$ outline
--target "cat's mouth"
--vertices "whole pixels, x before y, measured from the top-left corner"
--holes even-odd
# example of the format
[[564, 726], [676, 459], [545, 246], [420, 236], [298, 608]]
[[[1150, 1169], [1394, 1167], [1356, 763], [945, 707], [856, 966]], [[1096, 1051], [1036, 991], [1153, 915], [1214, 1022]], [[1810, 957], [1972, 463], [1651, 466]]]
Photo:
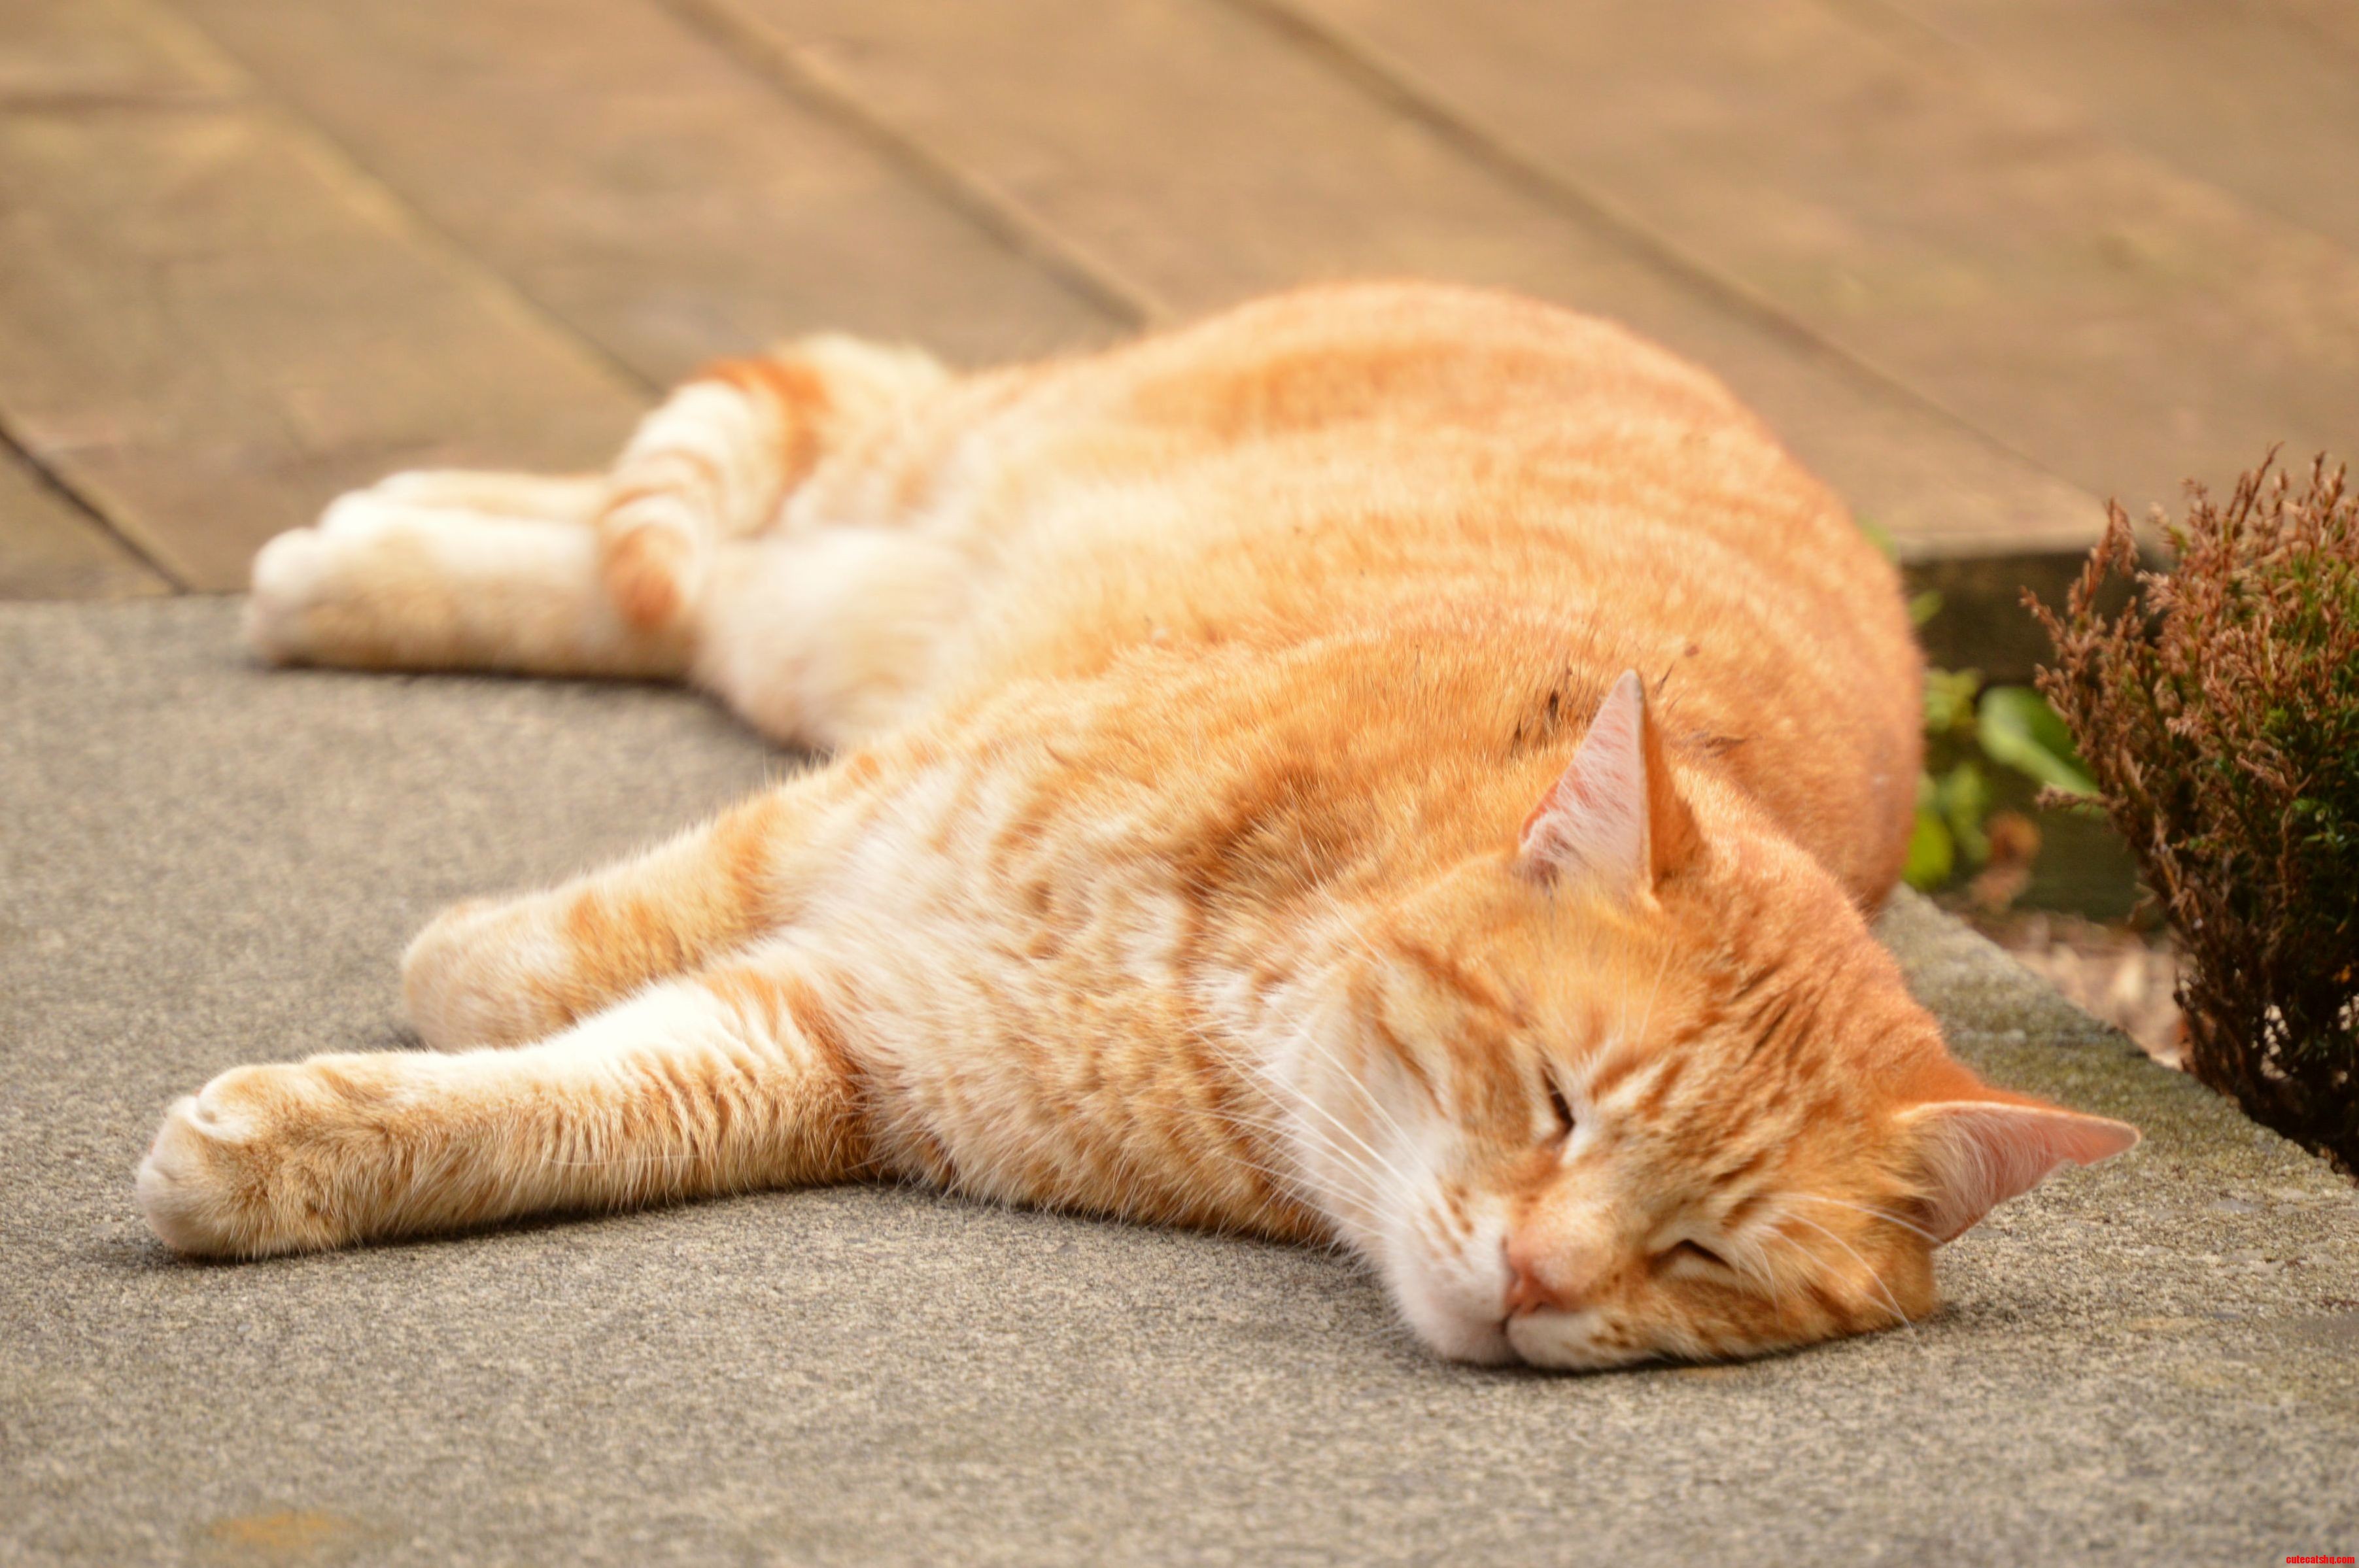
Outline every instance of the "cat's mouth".
[[1650, 1357], [1654, 1351], [1606, 1344], [1603, 1314], [1592, 1307], [1569, 1310], [1538, 1305], [1511, 1311], [1502, 1325], [1502, 1334], [1519, 1362], [1550, 1370], [1599, 1370]]

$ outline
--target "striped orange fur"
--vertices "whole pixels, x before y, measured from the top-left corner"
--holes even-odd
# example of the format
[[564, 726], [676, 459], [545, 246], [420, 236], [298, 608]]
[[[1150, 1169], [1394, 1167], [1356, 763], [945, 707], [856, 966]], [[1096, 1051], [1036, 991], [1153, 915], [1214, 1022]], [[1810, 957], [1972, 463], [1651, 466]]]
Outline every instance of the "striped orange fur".
[[1826, 492], [1709, 376], [1604, 323], [1497, 294], [1367, 284], [1291, 294], [1097, 356], [961, 377], [912, 352], [823, 338], [714, 370], [654, 414], [604, 483], [449, 473], [396, 476], [258, 557], [249, 622], [258, 649], [283, 661], [679, 676], [717, 694], [770, 736], [833, 752], [822, 765], [627, 863], [522, 899], [459, 906], [421, 933], [404, 961], [407, 1004], [434, 1054], [329, 1055], [228, 1072], [169, 1110], [138, 1181], [150, 1224], [182, 1250], [245, 1257], [571, 1209], [868, 1176], [915, 1179], [982, 1196], [1345, 1246], [1379, 1273], [1414, 1331], [1445, 1356], [1571, 1367], [1743, 1354], [1890, 1325], [1933, 1308], [1932, 1249], [2055, 1169], [2127, 1148], [2134, 1130], [1989, 1087], [1952, 1060], [1864, 922], [1897, 874], [1918, 773], [1919, 667], [1893, 575]]

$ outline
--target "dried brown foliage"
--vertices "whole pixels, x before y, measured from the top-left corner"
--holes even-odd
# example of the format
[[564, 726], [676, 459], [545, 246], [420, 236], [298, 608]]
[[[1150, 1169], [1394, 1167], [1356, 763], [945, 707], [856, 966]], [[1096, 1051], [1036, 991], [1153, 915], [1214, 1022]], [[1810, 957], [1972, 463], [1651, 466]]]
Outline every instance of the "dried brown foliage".
[[[2038, 687], [2069, 726], [2114, 822], [2134, 849], [2189, 958], [2180, 987], [2190, 1069], [2262, 1122], [2359, 1173], [2359, 498], [2345, 492], [2343, 470], [2314, 463], [2305, 490], [2274, 469], [2274, 452], [2220, 505], [2195, 485], [2185, 521], [2165, 528], [2173, 558], [2168, 570], [2142, 571], [2130, 524], [2118, 506], [2060, 616], [2029, 600], [2057, 647], [2057, 667], [2041, 672]], [[2130, 603], [2116, 614], [2098, 610], [2099, 594], [2116, 575], [2134, 585]]]

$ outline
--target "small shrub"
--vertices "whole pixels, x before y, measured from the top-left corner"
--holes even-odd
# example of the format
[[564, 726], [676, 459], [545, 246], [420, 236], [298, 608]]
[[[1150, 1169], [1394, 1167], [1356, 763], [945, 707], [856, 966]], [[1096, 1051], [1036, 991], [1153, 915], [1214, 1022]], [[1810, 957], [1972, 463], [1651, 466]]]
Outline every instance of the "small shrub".
[[[2270, 454], [2222, 506], [2192, 484], [2186, 520], [2167, 527], [2169, 569], [2141, 570], [2131, 526], [2118, 506], [2060, 616], [2026, 596], [2055, 643], [2058, 664], [2038, 676], [2189, 957], [2178, 993], [2187, 1019], [2189, 1066], [2202, 1082], [2236, 1098], [2256, 1119], [2359, 1173], [2359, 502], [2321, 457], [2299, 492]], [[2117, 575], [2133, 585], [2131, 603], [2115, 614], [2097, 609], [2099, 592]]]

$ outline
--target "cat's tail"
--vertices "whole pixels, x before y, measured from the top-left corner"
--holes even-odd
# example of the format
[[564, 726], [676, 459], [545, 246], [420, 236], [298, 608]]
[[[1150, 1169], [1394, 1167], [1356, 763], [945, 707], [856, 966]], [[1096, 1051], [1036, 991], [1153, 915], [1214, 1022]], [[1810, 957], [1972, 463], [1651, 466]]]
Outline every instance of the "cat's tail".
[[701, 599], [722, 543], [776, 527], [794, 490], [842, 436], [948, 380], [949, 372], [922, 352], [832, 335], [805, 339], [764, 357], [718, 362], [690, 379], [640, 424], [614, 470], [599, 521], [603, 582], [623, 620], [643, 631], [681, 623]]

